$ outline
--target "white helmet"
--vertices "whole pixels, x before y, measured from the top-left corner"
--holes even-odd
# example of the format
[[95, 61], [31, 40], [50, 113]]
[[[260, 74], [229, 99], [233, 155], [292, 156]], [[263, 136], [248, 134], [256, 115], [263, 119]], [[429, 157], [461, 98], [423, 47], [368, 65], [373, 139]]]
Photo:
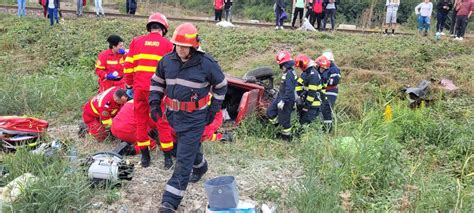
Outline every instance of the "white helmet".
[[322, 55], [328, 59], [329, 60], [333, 62], [334, 62], [334, 56], [331, 50], [327, 50], [325, 51], [324, 51]]

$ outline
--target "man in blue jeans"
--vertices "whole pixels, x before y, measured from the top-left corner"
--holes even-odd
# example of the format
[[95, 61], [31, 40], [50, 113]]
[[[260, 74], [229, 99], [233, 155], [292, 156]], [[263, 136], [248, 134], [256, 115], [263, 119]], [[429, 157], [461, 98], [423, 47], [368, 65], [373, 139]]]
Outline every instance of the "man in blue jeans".
[[18, 6], [18, 16], [26, 16], [26, 9], [25, 11], [26, 4], [26, 0], [17, 0]]
[[432, 14], [433, 8], [433, 6], [430, 0], [423, 0], [425, 1], [419, 4], [419, 5], [415, 7], [415, 12], [417, 16], [418, 14], [418, 29], [421, 34], [423, 30], [423, 27], [425, 30], [423, 35], [425, 36], [427, 35], [430, 28], [430, 19]]
[[330, 18], [331, 24], [331, 30], [334, 30], [335, 26], [335, 18], [337, 7], [338, 1], [334, 0], [324, 0], [323, 4], [324, 12], [323, 31], [327, 30], [326, 29], [327, 19]]
[[46, 0], [46, 4], [48, 9], [48, 16], [50, 20], [50, 25], [53, 26], [54, 24], [54, 20], [56, 20], [56, 23], [59, 24], [58, 10], [59, 6], [59, 0]]

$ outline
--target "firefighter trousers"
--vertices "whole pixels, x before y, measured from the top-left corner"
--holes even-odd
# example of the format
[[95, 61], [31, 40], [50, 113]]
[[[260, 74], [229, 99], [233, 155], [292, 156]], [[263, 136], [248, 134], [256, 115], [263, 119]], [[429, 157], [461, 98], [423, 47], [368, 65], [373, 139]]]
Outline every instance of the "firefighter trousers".
[[319, 114], [320, 110], [319, 107], [317, 108], [311, 108], [306, 111], [300, 110], [299, 113], [299, 120], [300, 124], [309, 124], [315, 120]]
[[137, 145], [141, 147], [146, 147], [150, 146], [150, 141], [148, 135], [147, 136], [148, 125], [150, 121], [150, 109], [148, 101], [149, 93], [149, 92], [150, 91], [137, 89], [134, 93], [134, 114], [136, 121], [137, 127], [135, 133]]
[[107, 138], [108, 134], [107, 130], [106, 129], [102, 124], [99, 118], [96, 116], [90, 113], [83, 113], [83, 120], [87, 127], [88, 133], [94, 137], [98, 142], [102, 142], [103, 141]]
[[327, 123], [332, 124], [333, 116], [333, 112], [338, 93], [336, 92], [327, 92], [324, 99], [323, 98], [322, 107], [322, 112], [324, 123]]
[[190, 179], [191, 172], [198, 174], [204, 173], [204, 167], [207, 171], [207, 163], [200, 149], [201, 145], [200, 140], [204, 130], [204, 126], [198, 126], [195, 128], [187, 131], [175, 133], [178, 144], [176, 154], [176, 163], [174, 171], [171, 178], [167, 181], [163, 195], [162, 202], [167, 202], [171, 204], [176, 208], [178, 207], [183, 197]]
[[277, 97], [271, 104], [267, 110], [267, 116], [270, 120], [271, 123], [281, 125], [283, 128], [281, 133], [284, 135], [291, 135], [291, 114], [293, 110], [294, 105], [294, 101], [286, 102], [282, 110], [278, 109], [277, 104], [282, 99], [278, 98]]

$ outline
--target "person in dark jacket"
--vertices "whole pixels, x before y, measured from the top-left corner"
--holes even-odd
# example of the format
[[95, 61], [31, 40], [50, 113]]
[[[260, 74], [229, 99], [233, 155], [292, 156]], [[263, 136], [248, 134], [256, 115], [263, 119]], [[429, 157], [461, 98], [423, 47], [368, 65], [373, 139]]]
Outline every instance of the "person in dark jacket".
[[276, 23], [276, 29], [283, 29], [283, 22], [282, 15], [285, 11], [285, 5], [284, 0], [276, 0], [274, 9], [275, 13]]
[[327, 19], [330, 18], [331, 24], [331, 30], [334, 30], [335, 28], [335, 18], [336, 14], [337, 6], [339, 2], [336, 0], [324, 0], [323, 6], [324, 10], [324, 17], [323, 26], [323, 30], [326, 30]]
[[453, 6], [453, 2], [452, 4], [451, 0], [440, 0], [437, 5], [437, 17], [436, 32], [440, 33], [442, 35], [446, 35], [443, 33], [443, 29], [445, 25], [445, 22], [449, 12], [452, 8]]
[[225, 19], [226, 21], [231, 22], [232, 22], [232, 14], [233, 0], [224, 0]]
[[295, 89], [297, 84], [297, 75], [293, 67], [295, 63], [288, 51], [283, 50], [276, 55], [276, 60], [283, 72], [277, 98], [273, 100], [271, 104], [268, 108], [266, 113], [268, 118], [271, 123], [275, 125], [279, 125], [282, 127], [281, 131], [277, 136], [286, 141], [290, 142], [292, 139], [292, 133], [291, 116], [295, 103], [296, 97], [296, 93]]
[[319, 73], [315, 67], [315, 62], [308, 57], [308, 56], [304, 54], [299, 54], [295, 59], [295, 66], [301, 69], [302, 71], [301, 77], [297, 80], [298, 84], [295, 89], [298, 96], [297, 99], [297, 106], [300, 124], [309, 124], [316, 119], [319, 114], [320, 110], [321, 102], [321, 92], [322, 88], [321, 77]]
[[321, 109], [323, 117], [323, 121], [324, 125], [326, 131], [332, 131], [333, 117], [334, 109], [338, 94], [338, 85], [341, 77], [340, 70], [335, 64], [334, 59], [332, 52], [324, 52], [323, 55], [317, 58], [316, 61], [321, 77], [323, 89], [323, 93], [322, 97], [323, 101]]
[[165, 187], [159, 212], [175, 212], [182, 200], [189, 182], [194, 183], [198, 182], [208, 169], [208, 165], [200, 149], [201, 145], [200, 140], [206, 125], [212, 123], [224, 100], [227, 89], [227, 81], [216, 60], [200, 50], [200, 41], [197, 28], [190, 23], [184, 23], [176, 28], [171, 41], [175, 46], [174, 50], [162, 58], [151, 80], [149, 103], [151, 110], [151, 117], [155, 122], [162, 116], [161, 101], [166, 105], [166, 118], [176, 134], [177, 143], [176, 164], [172, 177], [168, 181]]
[[131, 15], [135, 15], [136, 10], [137, 6], [137, 4], [136, 0], [126, 0], [126, 10], [127, 14]]
[[46, 0], [46, 5], [48, 9], [48, 16], [50, 20], [50, 25], [53, 26], [54, 24], [54, 20], [56, 20], [56, 23], [59, 24], [58, 9], [59, 11], [59, 0]]
[[313, 5], [312, 0], [310, 0], [306, 3], [306, 7], [305, 5], [306, 9], [305, 18], [309, 20], [311, 22], [313, 10]]

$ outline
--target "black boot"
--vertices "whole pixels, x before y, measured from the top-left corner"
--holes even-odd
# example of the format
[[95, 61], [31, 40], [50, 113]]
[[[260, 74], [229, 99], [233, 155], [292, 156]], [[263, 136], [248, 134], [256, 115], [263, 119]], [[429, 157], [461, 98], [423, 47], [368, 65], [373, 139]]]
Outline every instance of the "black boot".
[[150, 163], [150, 152], [148, 147], [147, 147], [140, 149], [141, 153], [141, 166], [144, 168], [149, 167]]
[[172, 155], [172, 151], [165, 151], [167, 152], [163, 152], [164, 156], [164, 168], [166, 169], [170, 169], [173, 165]]
[[281, 133], [277, 133], [276, 137], [277, 135], [277, 139], [278, 138], [282, 140], [287, 142], [291, 142], [292, 139], [292, 135], [286, 135]]
[[280, 137], [283, 141], [290, 142], [291, 142], [292, 138], [292, 136], [291, 135], [287, 135], [281, 134]]
[[207, 161], [206, 161], [205, 165], [198, 169], [193, 169], [192, 173], [191, 174], [189, 182], [193, 183], [197, 183], [204, 175], [208, 170], [208, 166]]
[[172, 213], [176, 212], [176, 208], [174, 206], [167, 202], [165, 202], [161, 204], [158, 211], [160, 212], [158, 213]]
[[333, 128], [333, 127], [332, 123], [324, 123], [323, 127], [323, 131], [327, 133], [328, 133], [332, 132]]
[[79, 138], [85, 138], [86, 134], [88, 133], [88, 129], [85, 123], [81, 121], [79, 124], [79, 128], [78, 135]]
[[148, 136], [152, 139], [156, 141], [159, 141], [159, 134], [157, 130], [155, 129], [153, 129], [148, 132]]
[[220, 139], [224, 142], [232, 142], [233, 140], [233, 136], [232, 132], [224, 132], [222, 135], [222, 139]]

